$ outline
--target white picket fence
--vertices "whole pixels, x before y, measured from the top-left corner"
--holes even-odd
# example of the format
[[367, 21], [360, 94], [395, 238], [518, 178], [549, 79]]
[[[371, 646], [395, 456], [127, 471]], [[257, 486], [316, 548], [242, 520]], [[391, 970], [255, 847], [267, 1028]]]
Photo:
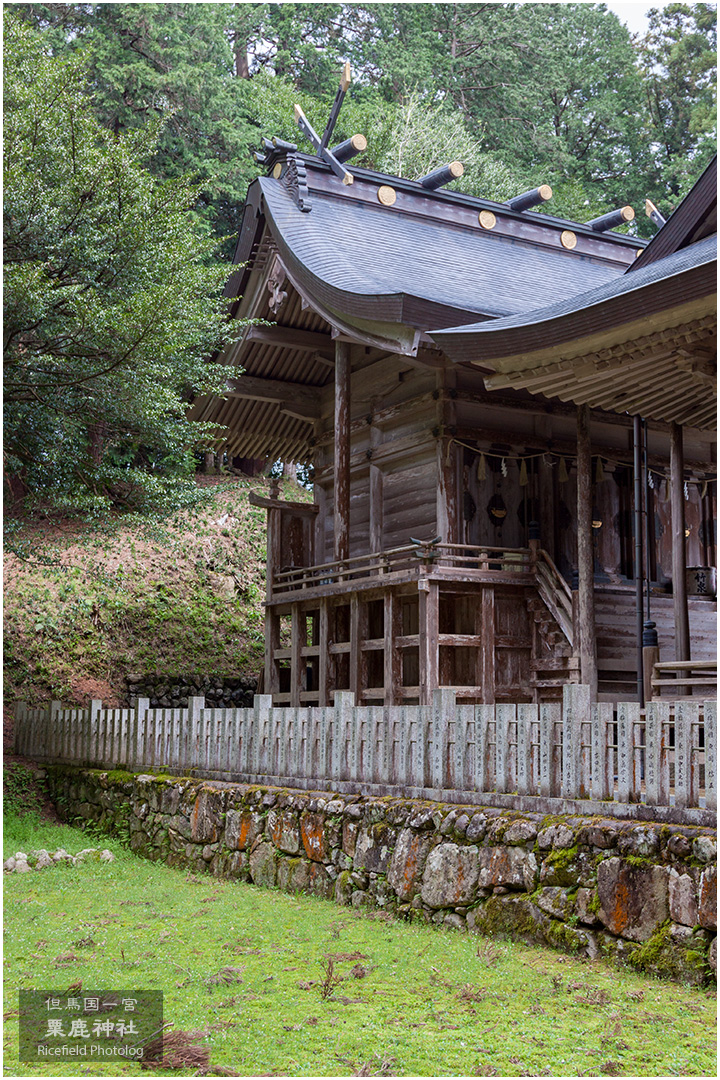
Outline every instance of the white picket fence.
[[588, 686], [566, 685], [562, 704], [461, 705], [450, 690], [436, 690], [430, 706], [355, 706], [352, 693], [337, 691], [333, 708], [273, 707], [270, 696], [257, 696], [252, 709], [206, 709], [203, 698], [190, 698], [188, 709], [151, 709], [145, 698], [133, 709], [104, 709], [98, 700], [86, 709], [67, 709], [56, 701], [48, 708], [16, 707], [15, 752], [38, 761], [106, 769], [157, 770], [251, 783], [271, 783], [308, 789], [351, 791], [450, 799], [488, 793], [555, 799], [715, 810], [717, 805], [717, 702], [689, 698], [651, 703], [644, 714], [637, 703], [591, 704]]

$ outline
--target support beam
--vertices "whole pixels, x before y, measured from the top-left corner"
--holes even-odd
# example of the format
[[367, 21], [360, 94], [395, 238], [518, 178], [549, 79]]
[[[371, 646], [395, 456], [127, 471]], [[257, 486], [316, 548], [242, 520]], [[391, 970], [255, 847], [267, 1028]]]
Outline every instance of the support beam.
[[278, 616], [270, 609], [266, 608], [265, 617], [265, 642], [264, 665], [264, 694], [275, 695], [279, 693], [280, 689], [278, 667], [274, 657], [275, 652], [280, 646], [280, 622]]
[[361, 648], [361, 638], [362, 634], [360, 604], [358, 593], [352, 593], [350, 599], [350, 619], [349, 686], [350, 690], [355, 696], [356, 702], [360, 702], [365, 683], [363, 678], [362, 668], [364, 657]]
[[313, 422], [320, 418], [320, 387], [244, 375], [238, 378], [229, 379], [227, 386], [227, 397], [254, 400], [278, 404], [282, 411], [302, 419]]
[[369, 471], [369, 495], [370, 499], [369, 514], [369, 534], [370, 552], [381, 552], [383, 542], [383, 473], [381, 469], [371, 464]]
[[305, 662], [302, 656], [302, 650], [306, 644], [306, 616], [300, 604], [292, 604], [291, 609], [291, 671], [290, 682], [291, 706], [297, 708], [301, 703], [301, 695], [305, 687], [304, 668]]
[[481, 630], [482, 634], [481, 657], [482, 668], [481, 672], [482, 700], [483, 704], [495, 704], [495, 620], [494, 587], [488, 586], [482, 589]]
[[587, 405], [579, 405], [577, 412], [577, 495], [578, 597], [579, 646], [581, 669], [581, 682], [590, 687], [591, 701], [597, 701], [597, 663], [594, 604], [594, 561], [592, 527], [592, 468], [589, 426], [589, 410]]
[[457, 470], [457, 449], [450, 432], [455, 431], [456, 419], [455, 400], [445, 392], [456, 388], [457, 373], [453, 370], [437, 373], [437, 386], [440, 392], [437, 415], [442, 434], [437, 440], [437, 464], [438, 484], [436, 502], [437, 533], [441, 536], [444, 543], [459, 543], [459, 516]]
[[685, 574], [686, 564], [685, 514], [684, 503], [684, 462], [683, 431], [680, 425], [671, 423], [670, 461], [670, 483], [672, 538], [672, 575], [674, 610], [675, 648], [675, 661], [687, 661], [691, 659], [688, 611]]
[[336, 364], [335, 373], [335, 397], [334, 420], [335, 442], [334, 483], [334, 560], [339, 561], [346, 560], [349, 556], [350, 469], [350, 389], [351, 381], [350, 358], [350, 344], [338, 340], [335, 345]]
[[276, 325], [270, 326], [253, 326], [249, 327], [244, 337], [245, 342], [255, 342], [303, 351], [317, 351], [332, 355], [333, 345], [331, 335]]

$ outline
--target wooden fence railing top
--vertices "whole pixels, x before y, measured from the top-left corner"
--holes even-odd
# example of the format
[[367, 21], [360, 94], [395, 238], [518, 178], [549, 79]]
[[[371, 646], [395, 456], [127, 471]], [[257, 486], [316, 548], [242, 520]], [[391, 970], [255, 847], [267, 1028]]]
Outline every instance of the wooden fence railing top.
[[544, 812], [582, 812], [710, 825], [717, 805], [716, 702], [692, 699], [652, 702], [642, 714], [638, 702], [591, 704], [588, 686], [567, 684], [561, 704], [458, 705], [452, 690], [436, 690], [430, 706], [356, 706], [351, 692], [336, 692], [334, 707], [273, 707], [270, 696], [258, 696], [252, 709], [206, 709], [202, 698], [190, 698], [188, 709], [150, 709], [148, 699], [140, 699], [136, 709], [104, 709], [98, 700], [86, 709], [69, 709], [56, 702], [48, 708], [16, 707], [15, 752], [36, 760], [106, 769], [167, 770], [251, 783], [265, 783], [319, 790], [335, 790], [486, 803]]

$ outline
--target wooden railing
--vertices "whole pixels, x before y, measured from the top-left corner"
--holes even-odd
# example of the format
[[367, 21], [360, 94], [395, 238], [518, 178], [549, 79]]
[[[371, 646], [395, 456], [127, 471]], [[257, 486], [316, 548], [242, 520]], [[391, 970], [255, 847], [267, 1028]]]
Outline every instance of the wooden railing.
[[654, 663], [651, 681], [653, 697], [659, 697], [665, 692], [676, 695], [681, 687], [681, 693], [717, 693], [717, 661], [671, 661]]
[[437, 570], [458, 570], [481, 578], [509, 573], [531, 573], [531, 554], [529, 550], [500, 547], [423, 542], [308, 567], [295, 567], [272, 573], [272, 596], [276, 599], [288, 593], [352, 581], [359, 585], [366, 580], [375, 584], [378, 577], [405, 572], [423, 566]]
[[550, 557], [544, 550], [538, 549], [536, 553], [535, 570], [535, 578], [539, 595], [553, 616], [571, 646], [574, 642], [572, 594], [570, 588]]
[[150, 709], [142, 699], [135, 710], [105, 709], [96, 701], [87, 709], [16, 707], [15, 752], [37, 761], [105, 769], [166, 770], [250, 783], [271, 783], [308, 789], [403, 795], [459, 802], [475, 800], [547, 812], [616, 813], [644, 802], [646, 818], [656, 808], [659, 819], [709, 823], [717, 804], [716, 701], [652, 702], [643, 715], [638, 704], [590, 704], [589, 688], [577, 684], [564, 687], [562, 704], [458, 705], [452, 690], [435, 690], [431, 706], [355, 706], [352, 693], [336, 691], [334, 707], [274, 708], [270, 696], [256, 697], [253, 709], [205, 709], [203, 698], [191, 698], [188, 709]]

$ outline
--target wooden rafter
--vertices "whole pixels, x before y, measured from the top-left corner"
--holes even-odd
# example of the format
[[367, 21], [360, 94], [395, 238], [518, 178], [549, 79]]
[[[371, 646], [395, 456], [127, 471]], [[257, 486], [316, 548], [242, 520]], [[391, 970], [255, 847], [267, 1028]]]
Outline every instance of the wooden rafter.
[[312, 422], [320, 418], [320, 389], [301, 384], [244, 375], [238, 378], [228, 380], [228, 397], [243, 398], [250, 400], [262, 401], [279, 405], [282, 412], [288, 415], [307, 422]]

